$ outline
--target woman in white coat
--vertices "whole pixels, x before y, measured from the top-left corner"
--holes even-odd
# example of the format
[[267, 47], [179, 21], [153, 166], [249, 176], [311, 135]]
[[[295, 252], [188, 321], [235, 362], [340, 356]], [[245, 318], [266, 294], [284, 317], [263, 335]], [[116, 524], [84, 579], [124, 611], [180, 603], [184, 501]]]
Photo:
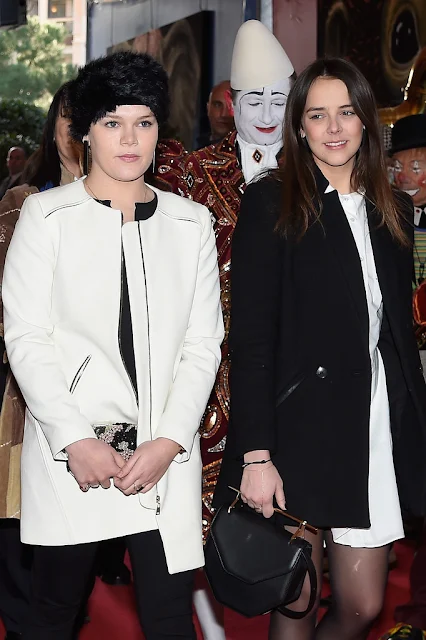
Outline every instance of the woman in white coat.
[[168, 111], [167, 77], [161, 67], [147, 55], [124, 52], [96, 60], [83, 67], [70, 88], [71, 134], [91, 147], [92, 167], [88, 178], [27, 198], [6, 259], [3, 286], [5, 340], [10, 363], [28, 407], [22, 457], [22, 541], [35, 545], [34, 592], [25, 640], [68, 640], [87, 582], [99, 540], [127, 535], [141, 625], [147, 639], [194, 638], [191, 599], [194, 569], [203, 565], [201, 526], [201, 465], [197, 429], [217, 372], [223, 335], [215, 243], [209, 213], [202, 205], [147, 186], [143, 176], [152, 162], [160, 124], [166, 120]]

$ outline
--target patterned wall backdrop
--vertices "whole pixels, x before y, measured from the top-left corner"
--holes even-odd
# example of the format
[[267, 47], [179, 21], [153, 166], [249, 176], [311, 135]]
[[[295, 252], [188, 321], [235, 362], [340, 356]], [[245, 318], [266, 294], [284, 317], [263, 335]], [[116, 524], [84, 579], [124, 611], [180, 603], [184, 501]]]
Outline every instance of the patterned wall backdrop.
[[402, 90], [405, 86], [414, 60], [421, 49], [426, 46], [426, 0], [318, 0], [318, 55], [328, 54], [346, 57], [356, 64], [366, 76], [374, 90], [379, 106], [391, 106], [400, 103], [402, 99]]

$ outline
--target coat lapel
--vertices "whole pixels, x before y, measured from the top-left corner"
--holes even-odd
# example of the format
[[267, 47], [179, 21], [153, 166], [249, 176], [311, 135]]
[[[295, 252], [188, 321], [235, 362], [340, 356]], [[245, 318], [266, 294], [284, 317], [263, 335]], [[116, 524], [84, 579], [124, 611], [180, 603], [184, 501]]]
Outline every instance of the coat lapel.
[[333, 191], [322, 196], [323, 204], [323, 212], [321, 216], [327, 238], [334, 253], [346, 283], [347, 291], [352, 301], [354, 311], [359, 320], [362, 333], [368, 340], [369, 324], [368, 310], [361, 264], [355, 241], [346, 216], [339, 199], [337, 191]]
[[[328, 241], [335, 255], [347, 285], [347, 290], [352, 300], [354, 310], [360, 322], [360, 327], [368, 347], [369, 325], [368, 309], [361, 264], [355, 241], [337, 192], [324, 193], [329, 183], [320, 170], [315, 168], [315, 178], [317, 186], [323, 205], [321, 220]], [[379, 282], [384, 306], [388, 313], [397, 312], [400, 307], [399, 302], [398, 279], [398, 256], [391, 235], [385, 225], [379, 226], [380, 222], [374, 206], [370, 201], [366, 200], [366, 205], [368, 222], [377, 275]]]

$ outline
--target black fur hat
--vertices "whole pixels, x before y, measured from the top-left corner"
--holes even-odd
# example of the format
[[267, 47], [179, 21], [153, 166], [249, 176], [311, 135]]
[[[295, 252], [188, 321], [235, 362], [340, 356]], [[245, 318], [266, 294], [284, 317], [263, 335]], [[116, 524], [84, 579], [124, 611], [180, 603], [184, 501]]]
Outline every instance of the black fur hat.
[[68, 99], [71, 123], [70, 130], [72, 137], [80, 141], [88, 134], [91, 125], [95, 123], [109, 112], [114, 112], [119, 105], [140, 104], [148, 106], [155, 116], [159, 125], [164, 124], [169, 114], [169, 100], [167, 75], [162, 66], [149, 55], [127, 51], [114, 53], [104, 57], [93, 60], [80, 69], [76, 79], [70, 83]]

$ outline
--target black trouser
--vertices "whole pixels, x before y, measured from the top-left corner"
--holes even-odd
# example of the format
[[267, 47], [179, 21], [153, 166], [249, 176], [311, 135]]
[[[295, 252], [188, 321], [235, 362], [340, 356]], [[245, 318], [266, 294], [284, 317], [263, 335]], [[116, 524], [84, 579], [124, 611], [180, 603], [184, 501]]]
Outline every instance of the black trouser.
[[96, 574], [99, 576], [106, 574], [112, 577], [121, 576], [126, 549], [126, 538], [117, 538], [113, 539], [102, 541], [99, 545], [96, 562]]
[[[72, 546], [52, 547], [35, 547], [34, 551], [32, 600], [30, 606], [29, 624], [24, 635], [24, 640], [70, 640], [75, 620], [86, 591], [92, 571], [99, 542]], [[126, 537], [132, 565], [136, 599], [141, 626], [147, 640], [160, 640], [174, 638], [196, 640], [196, 635], [192, 620], [192, 597], [194, 570], [171, 575], [168, 572], [162, 543], [158, 530]]]
[[1, 519], [0, 524], [0, 614], [7, 631], [12, 631], [16, 633], [20, 633], [28, 615], [30, 584], [30, 569], [33, 550], [20, 542], [20, 521], [15, 519]]

